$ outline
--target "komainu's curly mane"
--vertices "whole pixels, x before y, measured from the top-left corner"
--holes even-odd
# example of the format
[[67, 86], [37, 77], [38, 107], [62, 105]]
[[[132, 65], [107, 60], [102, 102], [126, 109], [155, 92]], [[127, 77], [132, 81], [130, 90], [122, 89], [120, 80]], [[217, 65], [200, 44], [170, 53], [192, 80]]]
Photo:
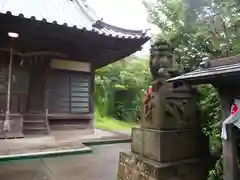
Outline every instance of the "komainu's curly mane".
[[158, 40], [151, 46], [150, 53], [150, 59], [149, 63], [150, 71], [153, 77], [153, 79], [156, 79], [161, 77], [165, 77], [167, 78], [178, 75], [180, 73], [176, 73], [180, 70], [180, 67], [178, 63], [175, 60], [173, 52], [174, 50], [168, 42], [162, 40]]

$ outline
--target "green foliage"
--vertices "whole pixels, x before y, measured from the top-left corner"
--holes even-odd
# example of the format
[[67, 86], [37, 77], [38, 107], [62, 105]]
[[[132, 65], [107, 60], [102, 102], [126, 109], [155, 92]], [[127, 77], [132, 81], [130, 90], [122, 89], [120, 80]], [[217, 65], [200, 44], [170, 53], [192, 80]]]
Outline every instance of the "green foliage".
[[[151, 6], [144, 2], [149, 12], [149, 21], [159, 27], [160, 31], [154, 38], [161, 38], [170, 42], [175, 48], [175, 52], [180, 63], [193, 69], [196, 68], [204, 57], [216, 58], [235, 55], [240, 53], [240, 4], [238, 0], [203, 0], [199, 1], [193, 0], [172, 0], [162, 1], [158, 0], [155, 6]], [[136, 119], [139, 113], [140, 97], [142, 90], [146, 90], [150, 83], [150, 77], [148, 67], [148, 58], [139, 59], [135, 57], [130, 57], [97, 70], [95, 82], [96, 82], [94, 96], [97, 109], [100, 117], [106, 116], [112, 116], [125, 121]], [[199, 87], [200, 94], [199, 105], [202, 109], [203, 117], [205, 121], [203, 128], [204, 133], [210, 137], [212, 151], [218, 155], [221, 150], [220, 127], [218, 123], [220, 118], [220, 105], [218, 94], [212, 86], [204, 85]], [[209, 180], [216, 180], [222, 179], [222, 159], [220, 155], [214, 169], [209, 172]]]
[[123, 122], [119, 120], [114, 119], [111, 117], [103, 116], [99, 113], [98, 108], [98, 106], [96, 106], [94, 114], [95, 123], [95, 127], [100, 129], [115, 130], [122, 130], [129, 129], [134, 126], [136, 126], [136, 123], [129, 121], [131, 122], [127, 121], [129, 122]]
[[[199, 1], [191, 0], [169, 0], [165, 1], [159, 1], [153, 6], [147, 6], [149, 13], [149, 21], [158, 26], [161, 31], [155, 38], [162, 38], [167, 40], [176, 47], [176, 52], [178, 55], [179, 60], [184, 66], [188, 66], [194, 69], [204, 57], [216, 58], [235, 55], [240, 53], [240, 32], [239, 28], [240, 24], [240, 3], [236, 0], [203, 0]], [[210, 136], [212, 148], [213, 152], [221, 152], [221, 144], [219, 124], [216, 124], [220, 118], [219, 98], [217, 92], [212, 86], [200, 86], [200, 106], [203, 112], [203, 116], [206, 121], [204, 125], [203, 130], [206, 134]], [[211, 170], [209, 174], [209, 180], [221, 179], [222, 168], [221, 165], [221, 159], [220, 157], [216, 164], [215, 169]]]
[[132, 56], [125, 59], [115, 63], [109, 65], [97, 70], [96, 72], [95, 85], [95, 92], [94, 96], [95, 100], [95, 104], [97, 105], [100, 114], [114, 117], [121, 120], [136, 120], [139, 114], [140, 108], [140, 98], [142, 89], [146, 89], [149, 85], [151, 76], [149, 75], [148, 62], [148, 58], [139, 58]]
[[209, 176], [208, 180], [218, 180], [222, 179], [223, 171], [222, 160], [222, 156], [220, 156], [215, 165], [215, 168], [209, 171]]
[[209, 0], [207, 1], [203, 0], [197, 3], [197, 7], [191, 3], [180, 0], [170, 0], [158, 2], [155, 7], [149, 10], [149, 18], [151, 22], [159, 27], [162, 33], [159, 34], [158, 37], [164, 38], [172, 43], [177, 48], [176, 51], [184, 65], [189, 65], [194, 68], [202, 58], [208, 56], [214, 58], [225, 56], [238, 54], [240, 49], [239, 48], [240, 34], [239, 27], [240, 23], [239, 18], [240, 18], [239, 9], [234, 0]]
[[[215, 88], [210, 85], [203, 85], [199, 87], [199, 88], [200, 95], [199, 102], [202, 112], [203, 118], [205, 120], [205, 124], [203, 124], [203, 131], [206, 135], [210, 137], [210, 145], [212, 152], [213, 155], [220, 155], [222, 151], [221, 144], [220, 128], [219, 124], [220, 116], [220, 99], [218, 94]], [[214, 168], [209, 171], [209, 176], [208, 180], [217, 180], [221, 179], [223, 167], [222, 166], [222, 156], [219, 156]]]

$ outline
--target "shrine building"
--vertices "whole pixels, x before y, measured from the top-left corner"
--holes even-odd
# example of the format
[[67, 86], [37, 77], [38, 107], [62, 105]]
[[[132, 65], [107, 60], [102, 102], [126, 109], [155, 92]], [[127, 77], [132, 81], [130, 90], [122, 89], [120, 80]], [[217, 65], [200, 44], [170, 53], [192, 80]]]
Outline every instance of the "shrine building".
[[105, 22], [97, 16], [93, 9], [82, 0], [23, 0], [19, 1], [13, 0], [1, 0], [0, 3], [0, 138], [13, 137], [25, 137], [29, 135], [47, 135], [56, 130], [94, 129], [93, 117], [94, 111], [93, 105], [94, 77], [95, 70], [109, 64], [124, 58], [140, 50], [142, 45], [150, 39], [145, 30], [130, 30], [114, 26]]

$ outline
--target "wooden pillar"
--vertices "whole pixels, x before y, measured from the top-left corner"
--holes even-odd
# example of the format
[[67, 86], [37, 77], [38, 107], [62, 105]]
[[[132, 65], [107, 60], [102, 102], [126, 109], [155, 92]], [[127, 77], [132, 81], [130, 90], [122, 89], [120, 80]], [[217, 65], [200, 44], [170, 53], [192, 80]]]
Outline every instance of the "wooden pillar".
[[[236, 132], [235, 134], [234, 130], [234, 126], [230, 124], [228, 125], [226, 125], [227, 137], [227, 139], [226, 140], [222, 139], [223, 157], [223, 172], [224, 180], [237, 180], [237, 155]], [[223, 122], [228, 116], [229, 116], [231, 112], [231, 108], [232, 98], [229, 94], [231, 94], [227, 91], [223, 91], [220, 89], [219, 91], [221, 103], [221, 117]]]
[[222, 143], [223, 147], [223, 158], [224, 176], [224, 180], [237, 180], [237, 174], [238, 170], [237, 165], [237, 151], [236, 136], [236, 132], [235, 134], [233, 125], [228, 125], [226, 126], [227, 134], [227, 139], [222, 141], [224, 142]]
[[91, 65], [91, 71], [90, 82], [89, 87], [90, 85], [89, 91], [90, 97], [89, 101], [90, 99], [89, 106], [90, 104], [89, 110], [90, 108], [90, 113], [92, 114], [91, 123], [93, 129], [95, 128], [95, 124], [94, 113], [94, 94], [95, 78], [95, 67], [94, 69], [93, 65]]

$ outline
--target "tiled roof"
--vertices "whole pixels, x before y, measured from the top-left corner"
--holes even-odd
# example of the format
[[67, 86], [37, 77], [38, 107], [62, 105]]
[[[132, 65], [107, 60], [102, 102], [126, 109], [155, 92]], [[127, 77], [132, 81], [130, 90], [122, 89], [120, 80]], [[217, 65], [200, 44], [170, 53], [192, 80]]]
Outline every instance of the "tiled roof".
[[169, 82], [178, 81], [192, 81], [200, 79], [204, 79], [206, 80], [214, 77], [218, 77], [224, 75], [230, 75], [238, 73], [240, 74], [240, 63], [235, 63], [237, 64], [234, 64], [218, 66], [210, 68], [199, 68], [199, 69], [189, 73], [184, 74], [174, 78], [172, 78], [168, 80]]
[[63, 25], [70, 27], [77, 27], [78, 29], [90, 31], [100, 34], [119, 38], [136, 39], [149, 38], [144, 31], [130, 30], [125, 29], [114, 26], [103, 22], [89, 6], [82, 0], [0, 0], [0, 13], [23, 17], [29, 19], [40, 21], [43, 21], [56, 24]]

